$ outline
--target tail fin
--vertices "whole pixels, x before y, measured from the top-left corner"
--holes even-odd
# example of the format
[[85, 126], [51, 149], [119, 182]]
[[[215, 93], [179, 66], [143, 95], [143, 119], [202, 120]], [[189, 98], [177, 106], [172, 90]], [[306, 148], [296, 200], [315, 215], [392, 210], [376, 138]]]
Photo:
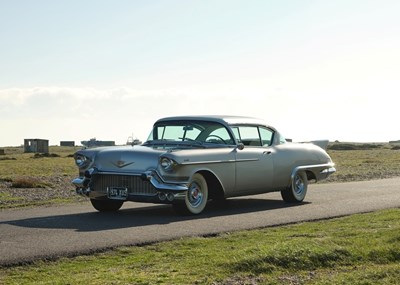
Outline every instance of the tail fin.
[[313, 140], [315, 141], [311, 141], [309, 142], [320, 147], [325, 150], [327, 150], [327, 145], [328, 147], [329, 140]]

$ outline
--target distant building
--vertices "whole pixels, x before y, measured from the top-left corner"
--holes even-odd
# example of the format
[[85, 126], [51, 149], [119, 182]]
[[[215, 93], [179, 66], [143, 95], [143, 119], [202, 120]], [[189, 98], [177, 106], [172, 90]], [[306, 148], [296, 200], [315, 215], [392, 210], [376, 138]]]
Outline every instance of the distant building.
[[93, 138], [88, 141], [81, 141], [81, 144], [86, 147], [90, 148], [92, 147], [109, 146], [115, 146], [115, 141], [100, 141], [95, 139], [97, 138]]
[[0, 155], [5, 155], [5, 150], [4, 149], [0, 149]]
[[60, 146], [73, 147], [75, 146], [75, 141], [60, 141]]
[[49, 140], [39, 139], [25, 139], [24, 142], [24, 152], [27, 153], [49, 153]]

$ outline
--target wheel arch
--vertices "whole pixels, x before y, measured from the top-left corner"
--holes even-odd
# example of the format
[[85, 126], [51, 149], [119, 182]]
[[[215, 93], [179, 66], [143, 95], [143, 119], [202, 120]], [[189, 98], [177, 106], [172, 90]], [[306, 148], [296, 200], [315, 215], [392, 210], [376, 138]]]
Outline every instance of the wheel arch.
[[313, 180], [315, 180], [315, 182], [319, 181], [320, 179], [324, 179], [324, 177], [321, 177], [321, 171], [330, 167], [332, 167], [332, 164], [327, 163], [329, 164], [324, 164], [304, 165], [298, 166], [293, 168], [290, 176], [289, 185], [292, 183], [297, 172], [301, 171], [305, 173], [307, 177], [308, 181]]
[[207, 198], [211, 199], [215, 199], [222, 198], [225, 196], [225, 192], [221, 182], [220, 181], [216, 175], [212, 172], [208, 170], [200, 170], [195, 173], [197, 173], [201, 174], [205, 179], [208, 187], [209, 197]]
[[317, 180], [316, 176], [314, 172], [310, 170], [305, 170], [305, 171], [308, 181], [313, 180], [317, 181], [315, 180]]

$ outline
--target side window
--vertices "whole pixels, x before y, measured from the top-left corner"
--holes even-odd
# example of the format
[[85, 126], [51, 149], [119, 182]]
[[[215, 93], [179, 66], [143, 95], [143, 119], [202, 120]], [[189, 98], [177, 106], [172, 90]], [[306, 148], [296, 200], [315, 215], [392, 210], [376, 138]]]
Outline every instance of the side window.
[[240, 142], [241, 142], [241, 138], [240, 136], [238, 127], [233, 127], [231, 128], [233, 132], [236, 139]]
[[271, 145], [273, 137], [273, 131], [269, 129], [260, 127], [259, 130], [261, 138], [262, 146], [267, 146]]
[[232, 129], [235, 135], [241, 143], [242, 143], [246, 146], [268, 146], [272, 144], [273, 137], [274, 133], [273, 131], [267, 128], [255, 126], [236, 126], [232, 128]]
[[239, 136], [242, 143], [246, 146], [261, 146], [261, 142], [258, 130], [258, 127], [254, 126], [238, 126]]
[[216, 143], [220, 143], [222, 142], [228, 144], [233, 144], [233, 142], [228, 132], [225, 127], [221, 127], [223, 128], [219, 128], [211, 132], [208, 136], [208, 137], [207, 141]]

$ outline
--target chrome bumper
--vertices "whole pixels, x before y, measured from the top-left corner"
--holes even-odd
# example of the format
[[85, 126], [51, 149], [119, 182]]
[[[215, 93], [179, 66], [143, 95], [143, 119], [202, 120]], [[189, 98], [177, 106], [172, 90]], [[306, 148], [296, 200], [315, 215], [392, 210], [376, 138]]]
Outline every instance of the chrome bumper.
[[[148, 171], [144, 173], [140, 174], [132, 174], [130, 175], [126, 173], [100, 172], [96, 171], [92, 171], [90, 175], [120, 175], [140, 177], [142, 180], [149, 181], [154, 188], [159, 192], [168, 192], [179, 193], [184, 192], [188, 190], [188, 186], [183, 183], [168, 183], [164, 182], [160, 176], [154, 171]], [[78, 177], [74, 179], [73, 178], [72, 183], [76, 188], [77, 194], [88, 196], [92, 191], [89, 186], [90, 180], [91, 182], [91, 177]]]
[[299, 170], [308, 170], [312, 171], [315, 175], [317, 181], [325, 179], [332, 174], [336, 172], [336, 170], [334, 166], [334, 163], [326, 163], [328, 164], [308, 165], [295, 167], [292, 171], [291, 176], [291, 180], [292, 182], [296, 174]]

